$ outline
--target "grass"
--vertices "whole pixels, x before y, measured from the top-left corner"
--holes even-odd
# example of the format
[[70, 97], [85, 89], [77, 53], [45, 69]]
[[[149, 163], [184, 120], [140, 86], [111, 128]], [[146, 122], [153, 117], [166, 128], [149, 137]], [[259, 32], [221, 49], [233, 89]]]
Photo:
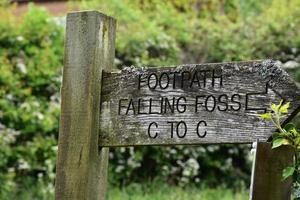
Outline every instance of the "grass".
[[108, 200], [220, 200], [218, 199], [227, 200], [248, 200], [249, 196], [248, 192], [244, 191], [234, 192], [230, 189], [218, 188], [214, 189], [204, 188], [188, 187], [184, 188], [173, 186], [169, 186], [162, 184], [155, 184], [143, 186], [138, 184], [130, 184], [132, 185], [122, 188], [109, 188], [108, 195]]
[[[108, 189], [107, 200], [220, 200], [249, 200], [249, 195], [246, 190], [242, 190], [237, 192], [233, 192], [233, 190], [224, 188], [218, 188], [212, 189], [205, 187], [197, 188], [194, 186], [188, 186], [184, 188], [177, 186], [170, 186], [166, 184], [158, 182], [151, 182], [153, 183], [141, 184], [133, 183], [125, 187], [120, 188], [111, 186]], [[37, 184], [35, 185], [31, 184], [26, 186], [19, 188], [19, 192], [15, 193], [14, 192], [0, 193], [0, 200], [16, 200], [18, 199], [23, 200], [54, 200], [54, 189], [52, 184], [48, 185], [42, 184]]]

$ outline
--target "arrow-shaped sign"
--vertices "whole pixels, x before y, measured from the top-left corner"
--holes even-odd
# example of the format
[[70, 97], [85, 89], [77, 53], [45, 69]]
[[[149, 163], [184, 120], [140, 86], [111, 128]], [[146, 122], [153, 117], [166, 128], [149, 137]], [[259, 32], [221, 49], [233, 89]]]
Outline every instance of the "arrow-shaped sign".
[[103, 73], [100, 122], [100, 131], [99, 146], [156, 145], [216, 143], [251, 143], [257, 139], [266, 140], [270, 137], [275, 128], [269, 123], [259, 118], [257, 114], [265, 112], [269, 109], [271, 103], [277, 103], [282, 99], [291, 103], [290, 113], [287, 115], [286, 122], [298, 112], [300, 105], [300, 91], [286, 72], [274, 61], [259, 61], [190, 65], [183, 65], [175, 67], [171, 67], [140, 69], [129, 69], [116, 73]]

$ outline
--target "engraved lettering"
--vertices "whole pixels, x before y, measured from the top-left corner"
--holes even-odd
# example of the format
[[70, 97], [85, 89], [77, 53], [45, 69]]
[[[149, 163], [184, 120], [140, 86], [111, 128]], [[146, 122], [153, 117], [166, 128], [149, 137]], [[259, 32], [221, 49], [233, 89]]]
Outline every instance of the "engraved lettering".
[[128, 115], [129, 111], [132, 110], [134, 115], [135, 113], [135, 109], [133, 101], [133, 99], [130, 99], [130, 101], [127, 108], [126, 115]]
[[155, 132], [153, 136], [151, 133], [151, 129], [150, 131], [152, 125], [153, 127], [153, 125], [157, 128], [158, 128], [158, 124], [155, 122], [151, 122], [148, 127], [148, 135], [149, 137], [154, 139], [155, 138], [158, 136], [158, 132]]
[[228, 107], [228, 96], [225, 94], [223, 94], [219, 96], [218, 99], [219, 104], [220, 104], [222, 105], [218, 105], [217, 108], [219, 111], [227, 111]]
[[188, 71], [183, 71], [181, 74], [181, 88], [184, 88], [185, 84], [184, 85], [185, 81], [186, 81], [190, 80], [191, 76], [191, 73]]
[[[159, 80], [159, 85], [161, 89], [166, 89], [168, 87], [170, 80], [169, 75], [165, 72], [164, 72], [160, 75]], [[162, 84], [163, 80], [162, 81], [163, 77], [167, 77], [164, 79], [166, 79], [166, 83], [164, 87]]]
[[141, 82], [142, 83], [145, 83], [147, 81], [143, 80], [142, 81], [142, 77], [141, 73], [138, 77], [138, 90], [140, 90], [142, 86]]
[[241, 97], [239, 94], [234, 94], [233, 96], [232, 94], [231, 101], [233, 104], [234, 102], [236, 106], [235, 108], [232, 104], [230, 107], [231, 110], [235, 111], [239, 111], [241, 109], [241, 105], [240, 101]]
[[197, 127], [197, 134], [200, 138], [204, 138], [206, 136], [207, 132], [206, 129], [203, 134], [200, 134], [199, 131], [199, 126], [200, 128], [201, 124], [204, 124], [205, 128], [207, 125], [206, 121], [201, 120], [201, 121], [198, 122]]
[[176, 87], [176, 83], [177, 77], [176, 75], [180, 73], [178, 72], [173, 72], [174, 76], [173, 77], [173, 89], [177, 88]]
[[219, 79], [219, 86], [221, 87], [223, 86], [223, 82], [222, 71], [221, 69], [217, 71], [219, 72], [217, 74], [216, 70], [212, 70], [212, 87], [215, 87], [215, 83], [218, 82], [215, 80]]
[[122, 106], [122, 105], [121, 102], [124, 101], [128, 101], [128, 99], [120, 99], [119, 102], [118, 115], [121, 115], [121, 109], [122, 107], [125, 108], [125, 107], [128, 108], [126, 106]]
[[151, 97], [149, 100], [149, 114], [161, 114], [158, 112], [154, 112], [152, 109], [153, 103], [152, 105], [153, 100]]
[[170, 130], [171, 134], [171, 138], [173, 138], [173, 131], [174, 127], [173, 124], [177, 122], [171, 121], [167, 121], [167, 124], [171, 124], [171, 132]]
[[163, 99], [165, 100], [165, 104], [164, 107], [165, 105], [164, 113], [167, 113], [167, 106], [171, 112], [172, 113], [174, 113], [174, 109], [175, 97], [172, 98], [172, 102], [171, 104], [168, 98]]
[[[210, 95], [206, 98], [205, 103], [205, 107], [206, 111], [213, 112], [216, 106], [216, 98], [212, 95]], [[208, 106], [211, 98], [212, 102], [212, 108], [208, 108], [210, 107]]]
[[197, 71], [194, 72], [196, 73], [194, 73], [190, 84], [190, 88], [192, 88], [194, 83], [198, 83], [197, 84], [200, 89], [200, 82]]
[[198, 105], [203, 105], [203, 102], [199, 102], [200, 97], [201, 98], [204, 98], [206, 96], [204, 95], [198, 95], [200, 96], [196, 96], [196, 98], [195, 102], [196, 100], [195, 105], [195, 113], [199, 112], [198, 111]]
[[[185, 105], [186, 101], [186, 97], [183, 96], [183, 97], [178, 98], [177, 101], [176, 106], [176, 110], [180, 113], [184, 113], [186, 110], [186, 103]], [[184, 104], [180, 104], [180, 100], [183, 100]]]
[[[149, 89], [155, 89], [157, 87], [158, 83], [158, 78], [156, 74], [155, 73], [151, 73], [148, 77], [148, 85]], [[151, 81], [154, 81], [154, 85], [151, 86]], [[153, 77], [155, 78], [152, 78]]]
[[145, 112], [141, 112], [142, 103], [140, 102], [144, 101], [142, 99], [138, 99], [138, 105], [137, 110], [138, 110], [137, 114], [148, 114]]
[[[184, 138], [187, 132], [187, 126], [185, 122], [183, 121], [181, 121], [177, 123], [176, 129], [176, 133], [178, 138]], [[183, 130], [184, 130], [182, 135], [180, 135], [180, 130], [179, 129], [180, 125], [182, 127], [183, 125]]]

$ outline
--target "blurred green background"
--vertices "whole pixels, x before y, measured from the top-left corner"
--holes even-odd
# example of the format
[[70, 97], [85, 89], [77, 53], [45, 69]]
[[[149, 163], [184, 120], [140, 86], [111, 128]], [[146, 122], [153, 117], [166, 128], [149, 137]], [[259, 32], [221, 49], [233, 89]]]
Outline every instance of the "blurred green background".
[[[276, 60], [293, 76], [296, 81], [300, 82], [300, 0], [294, 0], [178, 0], [163, 1], [158, 0], [93, 0], [69, 2], [70, 8], [99, 10], [118, 19], [115, 67], [120, 69], [124, 66], [149, 67], [187, 63], [222, 62], [272, 58]], [[28, 11], [20, 18], [14, 14], [15, 6], [7, 1], [3, 0], [0, 3], [0, 199], [54, 199], [55, 168], [60, 108], [60, 90], [63, 62], [65, 17], [54, 17], [44, 9], [31, 5]], [[116, 148], [111, 150], [109, 172], [109, 199], [190, 199], [248, 199], [248, 190], [250, 182], [251, 167], [250, 150], [252, 145], [203, 145], [201, 146], [187, 146]]]

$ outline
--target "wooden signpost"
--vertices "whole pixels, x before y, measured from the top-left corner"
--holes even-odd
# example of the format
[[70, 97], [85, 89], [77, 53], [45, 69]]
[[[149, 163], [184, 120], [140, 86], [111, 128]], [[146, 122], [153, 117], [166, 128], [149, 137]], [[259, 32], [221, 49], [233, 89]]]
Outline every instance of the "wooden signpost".
[[300, 106], [300, 94], [298, 89], [286, 72], [281, 69], [275, 62], [267, 60], [265, 61], [257, 61], [213, 64], [185, 65], [173, 67], [142, 69], [132, 69], [114, 73], [104, 73], [103, 80], [100, 122], [100, 135], [99, 146], [157, 145], [184, 144], [219, 143], [250, 143], [258, 139], [265, 141], [270, 137], [274, 127], [259, 118], [256, 114], [266, 112], [272, 102], [277, 102], [283, 99], [292, 103], [291, 112]]
[[[271, 124], [260, 119], [257, 114], [267, 112], [271, 102], [276, 103], [282, 99], [287, 102], [291, 102], [292, 107], [285, 120], [287, 122], [298, 112], [300, 105], [300, 91], [286, 72], [282, 70], [276, 62], [270, 60], [211, 64], [192, 64], [169, 67], [147, 68], [127, 68], [118, 72], [111, 72], [114, 56], [115, 20], [96, 11], [88, 11], [68, 14], [65, 48], [65, 63], [63, 75], [61, 115], [56, 182], [56, 199], [105, 199], [106, 177], [108, 161], [108, 147], [124, 146], [153, 145], [240, 143], [252, 143], [259, 139], [257, 146], [256, 161], [253, 167], [251, 199], [287, 199], [290, 192], [290, 182], [281, 182], [277, 171], [268, 169], [269, 165], [277, 162], [280, 169], [292, 161], [292, 153], [288, 150], [282, 150], [282, 155], [287, 159], [276, 159], [267, 141], [275, 129]], [[285, 190], [279, 195], [271, 195], [259, 196], [261, 192], [260, 188], [266, 188], [265, 193], [269, 194], [273, 190]], [[278, 183], [273, 186], [266, 186], [271, 182]]]

